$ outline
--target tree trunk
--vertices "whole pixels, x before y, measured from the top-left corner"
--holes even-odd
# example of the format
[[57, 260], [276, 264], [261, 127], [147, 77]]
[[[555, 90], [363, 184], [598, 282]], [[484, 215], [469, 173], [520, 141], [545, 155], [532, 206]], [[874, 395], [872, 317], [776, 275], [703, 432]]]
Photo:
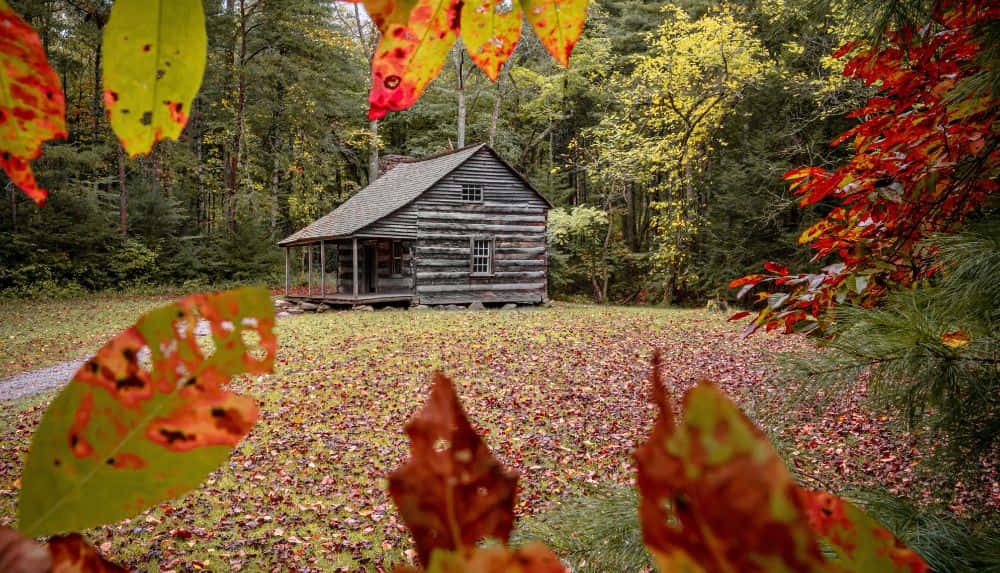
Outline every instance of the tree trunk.
[[458, 41], [455, 45], [457, 52], [454, 58], [457, 75], [457, 85], [456, 89], [458, 98], [457, 117], [457, 148], [465, 147], [466, 118], [466, 103], [465, 84], [464, 61], [465, 50], [462, 42]]
[[504, 73], [499, 76], [496, 83], [496, 92], [494, 104], [490, 119], [488, 134], [488, 145], [494, 148], [498, 120], [500, 113], [503, 97], [503, 82], [507, 69], [505, 65]]
[[370, 120], [369, 124], [369, 128], [371, 132], [371, 138], [369, 144], [369, 151], [368, 174], [369, 184], [377, 179], [379, 175], [379, 162], [378, 139], [378, 120]]
[[127, 234], [127, 204], [126, 181], [126, 153], [119, 143], [117, 147], [118, 151], [118, 172], [119, 194], [120, 235], [124, 238]]

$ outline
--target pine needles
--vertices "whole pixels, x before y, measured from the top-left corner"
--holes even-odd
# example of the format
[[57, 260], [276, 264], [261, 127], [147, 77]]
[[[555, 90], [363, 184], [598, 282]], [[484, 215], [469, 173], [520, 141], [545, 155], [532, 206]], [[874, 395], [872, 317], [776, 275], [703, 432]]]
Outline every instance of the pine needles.
[[522, 544], [532, 540], [542, 541], [563, 557], [572, 571], [579, 573], [599, 573], [651, 571], [652, 563], [643, 544], [638, 514], [638, 494], [634, 488], [610, 487], [605, 492], [597, 496], [576, 498], [565, 502], [555, 510], [522, 520], [513, 535], [513, 544]]

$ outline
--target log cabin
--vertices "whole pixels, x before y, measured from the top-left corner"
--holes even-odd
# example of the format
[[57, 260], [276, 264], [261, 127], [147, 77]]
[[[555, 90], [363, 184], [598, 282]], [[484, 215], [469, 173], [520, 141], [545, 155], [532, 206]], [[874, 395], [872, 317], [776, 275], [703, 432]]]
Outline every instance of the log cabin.
[[[537, 304], [547, 298], [547, 214], [552, 205], [530, 182], [487, 145], [480, 144], [421, 159], [396, 161], [395, 166], [329, 213], [278, 243], [285, 251], [285, 293], [288, 298], [339, 305], [406, 303], [427, 305], [489, 303]], [[305, 293], [291, 293], [291, 249], [299, 248], [307, 276]]]

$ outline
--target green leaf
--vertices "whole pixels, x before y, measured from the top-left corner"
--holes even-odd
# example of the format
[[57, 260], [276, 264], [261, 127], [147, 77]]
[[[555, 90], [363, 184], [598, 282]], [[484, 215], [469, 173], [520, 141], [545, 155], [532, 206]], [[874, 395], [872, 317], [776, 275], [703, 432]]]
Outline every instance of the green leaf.
[[[32, 537], [85, 529], [135, 515], [148, 507], [192, 489], [214, 470], [251, 428], [257, 419], [257, 406], [252, 398], [236, 395], [225, 387], [233, 375], [268, 372], [272, 370], [276, 343], [273, 333], [274, 311], [266, 289], [248, 288], [216, 294], [191, 296], [143, 315], [134, 326], [120, 333], [83, 366], [50, 405], [35, 432], [24, 471], [19, 502], [19, 531]], [[200, 318], [210, 324], [214, 352], [206, 356], [195, 333]], [[153, 368], [148, 369], [141, 363], [147, 348]], [[247, 344], [259, 343], [255, 350]]]
[[38, 204], [44, 204], [48, 192], [38, 187], [29, 162], [40, 156], [42, 144], [47, 140], [67, 137], [65, 118], [65, 100], [58, 77], [49, 64], [37, 32], [14, 12], [5, 0], [0, 0], [0, 29], [3, 35], [0, 39], [0, 165], [16, 185]]
[[103, 43], [104, 59], [103, 78], [105, 102], [111, 125], [123, 147], [131, 156], [149, 153], [156, 142], [165, 139], [177, 139], [186, 124], [191, 104], [199, 89], [206, 64], [207, 44], [204, 15], [201, 0], [115, 0], [104, 32]]

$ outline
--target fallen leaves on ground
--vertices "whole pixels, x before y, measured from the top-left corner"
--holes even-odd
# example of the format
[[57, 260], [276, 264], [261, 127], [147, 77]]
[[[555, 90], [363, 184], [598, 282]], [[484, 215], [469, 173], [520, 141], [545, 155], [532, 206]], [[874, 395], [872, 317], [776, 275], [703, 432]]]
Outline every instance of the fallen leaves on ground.
[[[919, 481], [913, 444], [901, 439], [892, 418], [864, 410], [858, 395], [839, 398], [785, 415], [776, 414], [786, 392], [758, 365], [773, 352], [805, 347], [808, 342], [797, 336], [760, 336], [739, 342], [737, 325], [727, 324], [724, 316], [698, 311], [560, 305], [551, 309], [473, 312], [451, 311], [337, 312], [301, 315], [278, 322], [279, 349], [275, 374], [235, 383], [234, 390], [254, 396], [261, 404], [261, 420], [224, 465], [193, 493], [119, 524], [85, 532], [93, 544], [122, 564], [157, 564], [160, 570], [246, 571], [277, 568], [301, 571], [386, 571], [396, 564], [412, 563], [416, 552], [386, 492], [388, 474], [408, 457], [404, 424], [425, 400], [435, 368], [451, 377], [469, 418], [502, 464], [520, 474], [521, 490], [515, 510], [521, 515], [541, 512], [560, 499], [634, 481], [631, 450], [646, 437], [655, 414], [646, 381], [652, 347], [663, 349], [664, 377], [676, 397], [702, 378], [714, 379], [772, 438], [803, 485], [837, 492], [851, 485], [877, 484], [919, 495], [927, 486]], [[22, 456], [46, 400], [0, 404], [0, 524], [11, 523]], [[967, 484], [955, 494], [987, 509], [1000, 503], [988, 484]]]

